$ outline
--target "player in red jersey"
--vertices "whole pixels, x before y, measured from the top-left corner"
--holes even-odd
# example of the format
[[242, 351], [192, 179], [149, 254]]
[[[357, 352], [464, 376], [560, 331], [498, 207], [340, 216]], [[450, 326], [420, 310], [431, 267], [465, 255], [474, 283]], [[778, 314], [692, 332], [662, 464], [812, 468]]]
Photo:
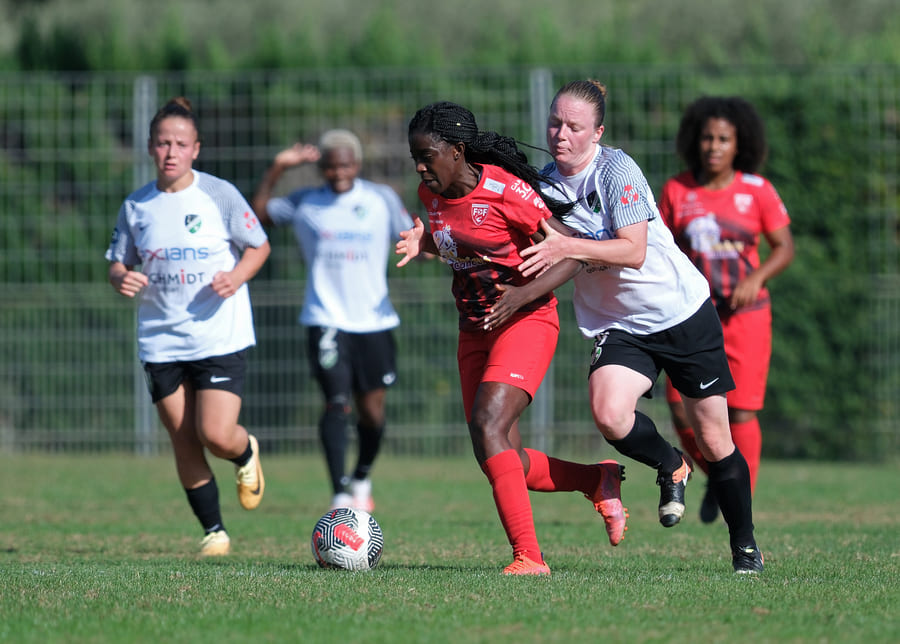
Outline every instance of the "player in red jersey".
[[544, 201], [539, 194], [541, 178], [512, 139], [493, 132], [479, 132], [473, 113], [456, 103], [440, 102], [421, 108], [409, 123], [409, 146], [421, 183], [418, 194], [428, 213], [431, 235], [426, 235], [422, 221], [416, 218], [414, 227], [402, 234], [397, 246], [401, 266], [422, 252], [435, 253], [453, 269], [453, 292], [459, 314], [458, 362], [466, 417], [476, 459], [490, 482], [497, 510], [513, 551], [514, 561], [503, 570], [508, 575], [550, 575], [538, 544], [528, 491], [582, 491], [603, 517], [611, 545], [617, 545], [624, 535], [626, 514], [619, 497], [623, 468], [614, 461], [585, 465], [556, 459], [536, 450], [523, 448], [518, 425], [519, 417], [532, 400], [551, 361], [556, 346], [559, 326], [553, 289], [572, 277], [581, 267], [579, 262], [565, 259], [536, 279], [522, 276], [516, 267], [522, 262], [520, 251], [542, 237], [540, 223], [551, 216], [551, 209], [565, 210], [566, 204]]
[[[676, 149], [689, 169], [665, 182], [658, 208], [679, 244], [709, 281], [712, 298], [722, 323], [726, 351], [736, 389], [728, 394], [728, 407], [732, 438], [749, 465], [752, 491], [755, 487], [760, 460], [762, 438], [757, 413], [763, 407], [771, 350], [771, 305], [766, 283], [789, 265], [795, 255], [788, 212], [770, 181], [756, 174], [768, 155], [763, 123], [752, 105], [739, 97], [702, 97], [690, 105], [684, 113], [677, 136]], [[708, 473], [707, 464], [700, 453], [678, 393], [667, 380], [667, 395], [675, 428], [683, 446], [701, 469]], [[700, 510], [701, 521], [714, 522], [720, 510], [709, 485]], [[759, 242], [763, 236], [771, 249], [764, 261], [760, 261]]]

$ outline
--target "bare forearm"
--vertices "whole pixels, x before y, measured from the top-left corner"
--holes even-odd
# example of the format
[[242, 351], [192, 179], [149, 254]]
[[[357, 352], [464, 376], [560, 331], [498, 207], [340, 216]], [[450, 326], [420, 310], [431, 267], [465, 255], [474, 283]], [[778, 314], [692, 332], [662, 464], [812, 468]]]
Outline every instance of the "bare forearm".
[[264, 264], [270, 253], [270, 245], [267, 240], [264, 244], [258, 247], [249, 247], [244, 250], [241, 259], [235, 267], [232, 272], [242, 285], [252, 279], [258, 272]]
[[528, 303], [554, 290], [574, 277], [583, 268], [583, 263], [573, 259], [565, 259], [553, 265], [525, 286], [519, 287], [524, 299], [523, 303]]
[[618, 238], [603, 240], [596, 240], [570, 237], [564, 239], [565, 257], [589, 264], [594, 264], [608, 266], [620, 266], [634, 268], [639, 268], [643, 263], [646, 252], [646, 246], [635, 245], [631, 240]]
[[261, 222], [265, 225], [271, 225], [271, 219], [268, 214], [267, 209], [267, 204], [271, 197], [272, 191], [274, 187], [283, 173], [285, 168], [278, 164], [273, 164], [264, 175], [251, 201], [251, 205], [255, 213]]

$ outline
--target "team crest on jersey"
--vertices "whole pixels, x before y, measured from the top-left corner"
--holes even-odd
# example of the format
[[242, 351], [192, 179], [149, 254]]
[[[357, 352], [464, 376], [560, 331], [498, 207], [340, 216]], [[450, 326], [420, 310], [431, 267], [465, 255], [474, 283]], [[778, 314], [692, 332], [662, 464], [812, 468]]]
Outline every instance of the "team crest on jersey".
[[489, 205], [485, 204], [471, 204], [471, 213], [472, 219], [476, 226], [480, 226], [485, 220], [488, 214], [489, 209]]
[[749, 194], [739, 193], [734, 194], [734, 204], [736, 209], [743, 214], [747, 213], [751, 208], [753, 201], [753, 196]]
[[185, 216], [184, 223], [185, 227], [189, 233], [194, 234], [201, 228], [202, 222], [200, 215], [196, 214], [189, 214]]
[[365, 206], [360, 204], [355, 206], [353, 210], [356, 217], [361, 219], [365, 217], [366, 213], [366, 209]]

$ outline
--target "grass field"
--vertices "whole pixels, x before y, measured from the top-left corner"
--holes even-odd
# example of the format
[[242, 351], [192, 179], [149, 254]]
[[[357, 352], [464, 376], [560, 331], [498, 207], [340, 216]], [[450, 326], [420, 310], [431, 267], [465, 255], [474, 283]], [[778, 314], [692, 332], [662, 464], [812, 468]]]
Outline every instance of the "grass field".
[[688, 484], [688, 513], [681, 525], [666, 530], [657, 523], [654, 472], [628, 462], [623, 497], [631, 513], [627, 538], [617, 549], [609, 546], [599, 517], [578, 493], [532, 495], [539, 539], [553, 574], [548, 578], [506, 578], [499, 571], [512, 559], [485, 480], [471, 458], [419, 460], [384, 457], [376, 467], [376, 516], [385, 532], [385, 553], [379, 569], [363, 574], [318, 569], [309, 553], [309, 535], [329, 498], [323, 465], [318, 456], [264, 458], [267, 488], [262, 506], [252, 513], [238, 508], [228, 464], [216, 461], [225, 521], [232, 537], [233, 555], [216, 561], [196, 559], [200, 533], [167, 457], [0, 455], [0, 642], [54, 642], [502, 642], [895, 642], [900, 641], [900, 477], [897, 466], [764, 462], [755, 504], [756, 535], [766, 557], [766, 571], [758, 577], [733, 575], [724, 524], [702, 525], [696, 517], [703, 479]]

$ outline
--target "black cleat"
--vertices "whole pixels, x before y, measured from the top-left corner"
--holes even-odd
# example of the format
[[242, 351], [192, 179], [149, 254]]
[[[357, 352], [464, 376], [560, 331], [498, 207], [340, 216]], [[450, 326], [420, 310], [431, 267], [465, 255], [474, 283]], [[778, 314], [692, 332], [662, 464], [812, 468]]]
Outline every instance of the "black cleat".
[[732, 547], [733, 564], [734, 572], [740, 574], [755, 574], [763, 571], [764, 565], [764, 559], [762, 553], [755, 544], [747, 546], [739, 547]]
[[657, 483], [660, 487], [659, 520], [664, 527], [671, 527], [677, 524], [683, 516], [685, 508], [684, 501], [684, 493], [687, 481], [691, 478], [692, 469], [690, 464], [680, 451], [676, 450], [682, 458], [682, 464], [674, 473], [666, 474], [660, 471], [657, 477]]

